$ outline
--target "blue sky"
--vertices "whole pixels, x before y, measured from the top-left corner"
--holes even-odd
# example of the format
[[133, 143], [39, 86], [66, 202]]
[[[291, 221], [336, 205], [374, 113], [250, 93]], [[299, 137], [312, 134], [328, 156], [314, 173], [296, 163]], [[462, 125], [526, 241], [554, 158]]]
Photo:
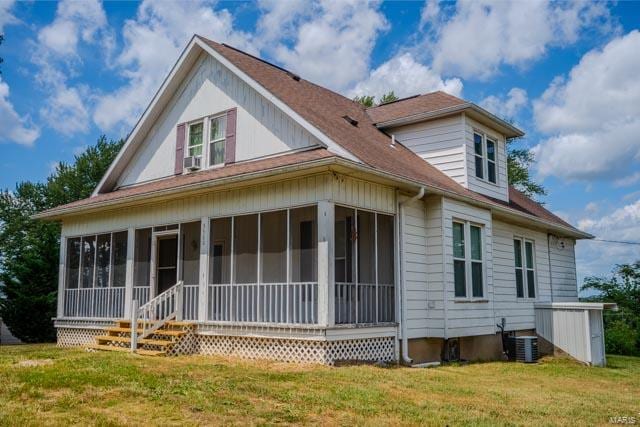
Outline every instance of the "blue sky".
[[[550, 192], [543, 200], [551, 210], [602, 239], [640, 242], [640, 79], [636, 78], [640, 69], [640, 2], [507, 2], [481, 1], [449, 3], [429, 2], [296, 1], [224, 2], [196, 1], [104, 2], [20, 2], [0, 0], [0, 32], [6, 36], [0, 54], [4, 59], [0, 81], [0, 187], [12, 188], [18, 180], [44, 180], [59, 161], [72, 161], [72, 157], [103, 134], [115, 139], [125, 137], [194, 31], [256, 54], [351, 97], [362, 93], [380, 95], [392, 89], [401, 97], [441, 89], [472, 101], [514, 122], [528, 134], [520, 143], [533, 149], [538, 160], [533, 173]], [[579, 276], [607, 273], [616, 264], [640, 259], [640, 246], [580, 241], [577, 252]]]

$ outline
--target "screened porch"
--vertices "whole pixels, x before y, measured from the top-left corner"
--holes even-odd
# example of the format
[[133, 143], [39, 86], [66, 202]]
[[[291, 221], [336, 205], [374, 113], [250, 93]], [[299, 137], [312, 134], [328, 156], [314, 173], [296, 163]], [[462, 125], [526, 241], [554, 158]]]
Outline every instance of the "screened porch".
[[[65, 242], [61, 317], [102, 320], [127, 317], [135, 299], [139, 307], [182, 281], [180, 298], [169, 303], [181, 305], [181, 317], [186, 320], [219, 324], [325, 325], [377, 324], [395, 322], [394, 216], [324, 203], [321, 212], [317, 205], [239, 215], [219, 217], [97, 234], [66, 237]], [[334, 243], [319, 245], [319, 235], [325, 236]], [[334, 221], [326, 222], [327, 213]]]

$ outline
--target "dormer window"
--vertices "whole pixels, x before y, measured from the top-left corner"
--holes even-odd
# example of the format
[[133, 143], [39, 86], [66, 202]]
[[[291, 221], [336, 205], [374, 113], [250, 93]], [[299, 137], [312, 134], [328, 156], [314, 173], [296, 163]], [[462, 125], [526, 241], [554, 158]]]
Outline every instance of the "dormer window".
[[189, 133], [188, 156], [202, 157], [203, 149], [203, 121], [198, 123], [194, 123], [189, 126]]
[[476, 132], [474, 137], [475, 174], [477, 178], [488, 181], [494, 184], [497, 183], [496, 149], [496, 141], [483, 134]]
[[220, 165], [225, 163], [225, 148], [226, 140], [225, 142], [226, 128], [226, 115], [215, 117], [210, 119], [209, 146], [209, 166]]

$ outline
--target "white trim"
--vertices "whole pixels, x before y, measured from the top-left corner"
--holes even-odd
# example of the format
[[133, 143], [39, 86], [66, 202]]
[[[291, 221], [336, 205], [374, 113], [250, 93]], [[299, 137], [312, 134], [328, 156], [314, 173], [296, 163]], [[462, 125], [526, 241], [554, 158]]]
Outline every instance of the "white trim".
[[[454, 301], [473, 302], [484, 302], [488, 300], [488, 295], [486, 248], [486, 224], [454, 216], [452, 219], [452, 259], [454, 263], [453, 267]], [[465, 261], [465, 296], [458, 296], [455, 295], [455, 261]], [[455, 257], [455, 252], [453, 230], [453, 224], [457, 223], [463, 225], [464, 251], [465, 251], [464, 258]], [[473, 296], [473, 287], [472, 264], [480, 262], [482, 267], [482, 296]], [[473, 226], [480, 229], [480, 237], [481, 259], [472, 259], [471, 227]]]
[[[195, 34], [185, 48], [140, 118], [134, 127], [120, 151], [92, 193], [92, 197], [99, 194], [119, 164], [123, 161], [125, 154], [134, 143], [141, 143], [143, 138], [140, 134], [141, 129], [155, 110], [158, 103], [183, 67], [184, 63], [191, 54], [196, 45], [213, 57], [253, 89], [273, 104], [318, 139], [329, 151], [355, 162], [361, 162], [359, 158], [332, 140], [316, 127], [311, 124], [278, 98], [238, 68], [199, 38]], [[195, 55], [194, 62], [199, 55]]]
[[[516, 283], [516, 295], [517, 301], [535, 301], [539, 295], [538, 284], [537, 265], [535, 243], [534, 239], [527, 238], [520, 236], [514, 235], [512, 241], [514, 252], [514, 270], [521, 269], [523, 276], [523, 296], [518, 298], [517, 291], [517, 280]], [[519, 240], [521, 243], [520, 253], [522, 266], [519, 267], [515, 265], [515, 246], [514, 241]], [[534, 275], [534, 295], [532, 298], [529, 294], [528, 279], [528, 271], [532, 271]], [[526, 243], [530, 243], [532, 247], [532, 267], [527, 267], [526, 256]]]
[[616, 311], [618, 308], [616, 303], [598, 303], [576, 302], [536, 302], [534, 305], [535, 308], [542, 309], [564, 309], [587, 310], [599, 310], [610, 309]]

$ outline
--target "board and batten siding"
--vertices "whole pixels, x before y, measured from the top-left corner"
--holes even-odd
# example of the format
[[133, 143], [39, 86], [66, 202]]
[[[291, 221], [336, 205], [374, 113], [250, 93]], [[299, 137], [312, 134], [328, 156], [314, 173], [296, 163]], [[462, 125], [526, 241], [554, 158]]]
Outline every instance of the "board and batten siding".
[[208, 116], [222, 113], [237, 106], [237, 121], [235, 161], [254, 159], [320, 144], [318, 140], [274, 105], [208, 54], [202, 54], [163, 112], [144, 139], [118, 180], [118, 186], [126, 186], [174, 175], [176, 148], [176, 126], [180, 123], [190, 122]]
[[103, 212], [69, 218], [63, 222], [63, 236], [71, 236], [125, 230], [130, 227], [139, 228], [199, 220], [203, 217], [215, 217], [244, 214], [312, 204], [322, 200], [395, 215], [395, 190], [390, 187], [355, 179], [325, 173], [305, 177], [226, 190], [219, 190], [197, 195], [122, 209], [107, 210]]
[[[522, 227], [500, 221], [494, 220], [493, 225], [493, 289], [495, 322], [499, 324], [503, 316], [506, 320], [506, 330], [514, 330], [533, 329], [535, 325], [535, 317], [534, 302], [551, 302], [551, 288], [549, 268], [549, 256], [547, 242], [547, 233]], [[514, 238], [521, 238], [533, 241], [534, 245], [536, 295], [536, 299], [522, 298], [517, 298], [515, 272]]]
[[575, 240], [567, 238], [563, 238], [564, 248], [560, 246], [557, 238], [550, 235], [549, 242], [549, 255], [551, 266], [552, 300], [555, 302], [573, 302], [578, 301], [578, 295], [576, 271], [575, 250]]
[[[495, 333], [495, 325], [493, 301], [493, 232], [491, 211], [483, 209], [450, 199], [444, 197], [443, 201], [444, 253], [444, 289], [446, 309], [445, 314], [446, 318], [445, 333], [445, 338], [491, 334]], [[482, 226], [485, 294], [483, 298], [479, 299], [468, 298], [464, 299], [455, 297], [454, 286], [453, 253], [453, 233], [452, 224], [453, 220], [467, 221], [474, 224]]]
[[[508, 201], [507, 155], [505, 137], [501, 134], [476, 121], [463, 114], [465, 140], [466, 146], [466, 167], [468, 175], [468, 183], [467, 188], [473, 191], [501, 200]], [[497, 156], [496, 160], [497, 174], [497, 183], [494, 184], [488, 181], [477, 178], [475, 174], [474, 133], [476, 131], [483, 133], [495, 140], [497, 144]]]
[[394, 135], [397, 140], [461, 185], [466, 186], [467, 178], [465, 167], [465, 154], [464, 125], [461, 114], [452, 116], [389, 129], [387, 132]]

